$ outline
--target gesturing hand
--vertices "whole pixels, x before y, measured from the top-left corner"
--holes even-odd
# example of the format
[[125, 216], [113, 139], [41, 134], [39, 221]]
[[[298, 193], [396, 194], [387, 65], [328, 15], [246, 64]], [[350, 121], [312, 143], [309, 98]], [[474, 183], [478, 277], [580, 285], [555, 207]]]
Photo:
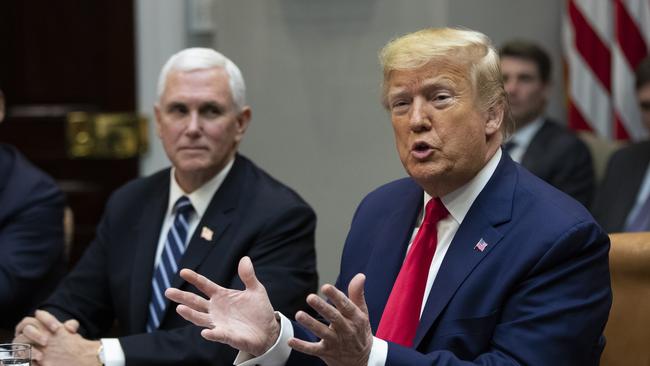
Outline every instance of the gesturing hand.
[[367, 365], [373, 340], [364, 293], [365, 275], [357, 274], [351, 281], [348, 288], [349, 298], [335, 287], [326, 283], [321, 289], [322, 293], [330, 300], [331, 304], [314, 294], [308, 296], [307, 303], [326, 319], [330, 322], [329, 326], [318, 321], [306, 313], [301, 311], [296, 314], [296, 320], [309, 329], [317, 336], [321, 338], [320, 342], [315, 343], [293, 338], [289, 341], [289, 346], [298, 351], [319, 357], [327, 364], [331, 366], [338, 366]]
[[220, 286], [201, 275], [189, 269], [182, 269], [180, 273], [181, 277], [204, 293], [209, 299], [204, 298], [193, 293], [172, 288], [166, 289], [165, 296], [180, 304], [176, 310], [182, 317], [198, 326], [206, 328], [202, 330], [201, 335], [206, 339], [227, 344], [236, 349], [258, 356], [266, 352], [275, 342], [279, 335], [280, 326], [275, 317], [273, 309], [265, 289], [255, 276], [254, 269], [250, 258], [244, 257], [239, 262], [238, 273], [245, 286], [245, 291], [228, 289]]

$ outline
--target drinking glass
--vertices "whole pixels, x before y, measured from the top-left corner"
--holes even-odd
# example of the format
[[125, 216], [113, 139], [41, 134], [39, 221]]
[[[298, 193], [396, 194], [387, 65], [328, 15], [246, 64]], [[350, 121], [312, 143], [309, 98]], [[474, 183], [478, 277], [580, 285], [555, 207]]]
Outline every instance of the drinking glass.
[[31, 366], [31, 345], [27, 344], [15, 343], [8, 343], [6, 344], [0, 344], [0, 366], [10, 365], [19, 366]]

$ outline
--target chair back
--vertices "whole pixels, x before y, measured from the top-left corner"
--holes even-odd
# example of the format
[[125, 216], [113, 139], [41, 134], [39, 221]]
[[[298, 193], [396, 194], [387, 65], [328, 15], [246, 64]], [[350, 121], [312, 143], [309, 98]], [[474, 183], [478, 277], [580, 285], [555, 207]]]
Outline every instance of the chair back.
[[611, 246], [609, 257], [611, 280], [613, 295], [613, 303], [605, 330], [605, 334], [607, 342], [601, 360], [601, 366], [620, 365], [650, 366], [650, 232], [639, 233], [620, 233], [610, 234]]

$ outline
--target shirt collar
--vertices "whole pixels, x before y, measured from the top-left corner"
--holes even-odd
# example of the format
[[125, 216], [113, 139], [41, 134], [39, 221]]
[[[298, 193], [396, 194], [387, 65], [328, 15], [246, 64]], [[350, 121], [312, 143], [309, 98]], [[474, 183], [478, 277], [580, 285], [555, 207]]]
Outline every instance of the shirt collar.
[[514, 142], [525, 151], [533, 138], [542, 126], [544, 122], [544, 116], [539, 116], [531, 122], [525, 126], [518, 130], [514, 132], [509, 140]]
[[[481, 170], [468, 182], [454, 191], [449, 193], [440, 199], [452, 217], [460, 224], [461, 224], [472, 205], [475, 200], [481, 192], [492, 176], [497, 167], [502, 155], [501, 149], [497, 149], [495, 153]], [[425, 207], [427, 202], [432, 198], [426, 191], [424, 194], [424, 201]]]
[[235, 159], [232, 159], [220, 172], [193, 192], [187, 193], [181, 188], [175, 178], [175, 168], [170, 169], [170, 187], [167, 214], [171, 214], [175, 203], [181, 196], [187, 196], [189, 199], [199, 219], [202, 218], [212, 198], [223, 182], [231, 169]]

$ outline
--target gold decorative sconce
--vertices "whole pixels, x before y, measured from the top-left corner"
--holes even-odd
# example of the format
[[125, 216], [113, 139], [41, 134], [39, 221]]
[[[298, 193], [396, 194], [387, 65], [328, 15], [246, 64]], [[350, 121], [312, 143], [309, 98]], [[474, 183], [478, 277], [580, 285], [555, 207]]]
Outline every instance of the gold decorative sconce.
[[147, 119], [143, 116], [130, 113], [103, 113], [69, 112], [67, 116], [66, 134], [68, 155], [73, 158], [98, 158], [123, 159], [137, 156], [148, 149], [147, 126]]

